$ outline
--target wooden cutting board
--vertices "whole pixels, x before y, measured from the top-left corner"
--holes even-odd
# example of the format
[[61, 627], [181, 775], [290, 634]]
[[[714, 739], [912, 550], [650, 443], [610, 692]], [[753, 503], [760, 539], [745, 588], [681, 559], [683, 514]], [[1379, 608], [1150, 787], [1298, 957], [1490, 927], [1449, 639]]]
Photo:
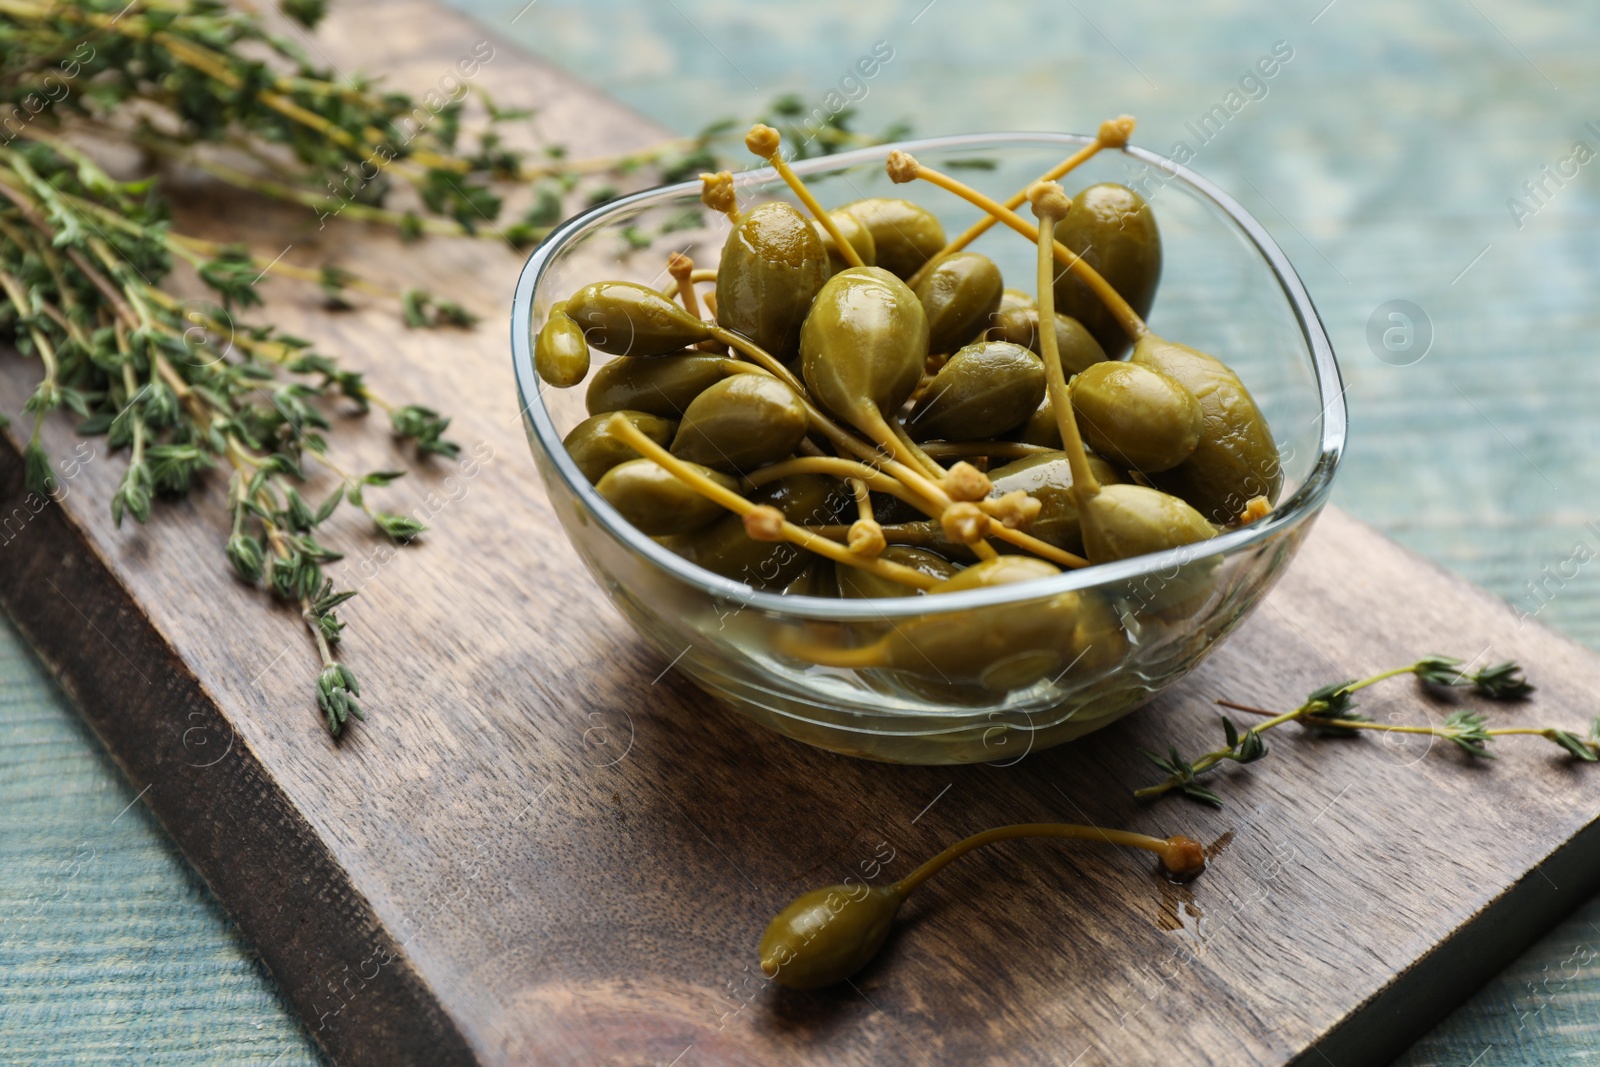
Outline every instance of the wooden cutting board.
[[[309, 700], [314, 655], [296, 619], [229, 577], [219, 555], [224, 479], [141, 528], [113, 529], [106, 508], [124, 461], [97, 448], [60, 501], [32, 515], [24, 500], [17, 425], [0, 447], [0, 596], [150, 805], [252, 939], [317, 1038], [339, 1062], [367, 1064], [1371, 1064], [1393, 1055], [1600, 882], [1597, 779], [1537, 740], [1503, 743], [1501, 761], [1467, 767], [1447, 748], [1273, 735], [1269, 760], [1225, 775], [1223, 812], [1175, 800], [1139, 805], [1128, 789], [1153, 777], [1140, 746], [1202, 751], [1219, 737], [1214, 697], [1287, 707], [1313, 687], [1435, 651], [1521, 660], [1541, 688], [1532, 702], [1492, 710], [1503, 722], [1578, 725], [1594, 713], [1598, 660], [1337, 512], [1328, 512], [1267, 604], [1188, 681], [1138, 714], [1084, 741], [1003, 766], [909, 769], [852, 761], [776, 737], [701, 694], [632, 636], [558, 532], [525, 449], [502, 327], [519, 258], [495, 242], [437, 241], [411, 248], [355, 225], [318, 229], [296, 213], [197, 187], [179, 226], [312, 266], [330, 258], [396, 288], [420, 283], [488, 316], [476, 333], [408, 333], [385, 307], [326, 313], [311, 290], [273, 281], [263, 318], [345, 355], [387, 393], [450, 411], [466, 457], [395, 486], [390, 506], [433, 515], [422, 543], [394, 554], [349, 518], [330, 538], [350, 551], [347, 658], [362, 680], [370, 719], [336, 747]], [[915, 896], [881, 959], [840, 990], [800, 995], [772, 989], [757, 974], [754, 945], [769, 915], [799, 892], [879, 865], [889, 880], [957, 837], [1000, 823], [1052, 819], [1188, 833], [1216, 846], [1212, 870], [1186, 891], [1167, 886], [1140, 857], [1039, 842], [1013, 843], [964, 860]], [[316, 44], [330, 64], [386, 73], [390, 84], [420, 95], [486, 34], [425, 0], [343, 0]], [[648, 144], [659, 133], [613, 103], [497, 43], [480, 79], [507, 105], [538, 104], [537, 132], [587, 153]], [[1448, 711], [1399, 681], [1365, 699], [1370, 715], [1439, 720]], [[351, 466], [394, 467], [398, 457], [381, 432], [341, 431], [336, 446]], [[33, 385], [33, 364], [0, 358], [0, 410], [15, 414]], [[79, 444], [65, 418], [48, 424], [47, 447], [65, 457]]]

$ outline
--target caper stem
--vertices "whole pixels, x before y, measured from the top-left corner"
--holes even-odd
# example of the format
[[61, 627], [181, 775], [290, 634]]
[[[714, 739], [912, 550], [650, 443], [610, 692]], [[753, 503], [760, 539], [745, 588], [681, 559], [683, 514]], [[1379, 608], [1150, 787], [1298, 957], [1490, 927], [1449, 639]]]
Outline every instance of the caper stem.
[[859, 462], [841, 457], [821, 456], [795, 458], [760, 468], [747, 476], [747, 482], [757, 487], [788, 476], [802, 474], [826, 474], [853, 480], [874, 491], [883, 492], [927, 513], [937, 512], [937, 508], [896, 479], [881, 471]]
[[[741, 495], [706, 478], [646, 435], [625, 418], [615, 414], [606, 424], [607, 431], [630, 446], [642, 456], [653, 461], [701, 495], [742, 517], [756, 510], [758, 506]], [[920, 589], [927, 589], [937, 584], [938, 579], [909, 567], [881, 559], [864, 557], [784, 519], [779, 528], [783, 539], [835, 561], [869, 571], [883, 578]]]
[[932, 478], [943, 478], [947, 471], [920, 446], [910, 438], [903, 425], [898, 419], [891, 418], [886, 420], [896, 438], [917, 461], [917, 466]]
[[1089, 566], [1089, 560], [1055, 546], [1021, 530], [1009, 528], [1000, 523], [991, 521], [989, 529], [990, 535], [1064, 567], [1075, 569]]
[[[1058, 180], [1092, 158], [1104, 148], [1118, 143], [1116, 138], [1107, 139], [1109, 131], [1121, 132], [1120, 144], [1125, 144], [1135, 122], [1130, 115], [1102, 124], [1096, 139], [1053, 167], [1005, 201], [1004, 207], [1014, 210], [1027, 199], [1027, 191], [1035, 182]], [[995, 225], [999, 218], [991, 214], [980, 219], [933, 256], [906, 283], [914, 288], [936, 264], [946, 257], [964, 249]]]
[[[1039, 336], [1052, 406], [1072, 474], [1072, 493], [1080, 508], [1085, 501], [1098, 494], [1100, 486], [1088, 462], [1086, 450], [1078, 428], [1061, 362], [1058, 340], [1054, 328], [1040, 328]], [[1053, 233], [1060, 216], [1047, 213], [1041, 215], [1036, 237], [1038, 248], [1037, 303], [1041, 324], [1054, 323], [1054, 263], [1052, 255]]]
[[[1002, 540], [1051, 562], [1070, 569], [1076, 569], [1088, 566], [1089, 560], [1018, 530], [1005, 527], [1003, 524], [991, 521], [988, 532], [990, 536]], [[941, 542], [932, 532], [903, 524], [892, 524], [881, 527], [892, 544], [910, 544], [937, 547]], [[807, 526], [810, 531], [835, 540], [847, 538], [849, 527], [840, 525]], [[918, 506], [913, 500], [906, 500], [913, 505]]]
[[[774, 147], [770, 153], [754, 152], [766, 160], [833, 240], [841, 257], [853, 268], [866, 266], [859, 254], [845, 238], [836, 223], [782, 156], [780, 148], [781, 140], [776, 130], [758, 124], [751, 132], [771, 130], [770, 142]], [[747, 137], [747, 145], [755, 152], [755, 146], [751, 139]]]
[[[690, 273], [690, 281], [699, 284], [716, 281], [718, 273], [716, 269], [698, 268]], [[670, 299], [677, 298], [679, 287], [679, 281], [674, 277], [661, 289], [662, 294]]]
[[851, 477], [845, 481], [856, 501], [858, 519], [868, 521], [875, 521], [870, 492], [866, 483], [859, 478]]
[[803, 398], [807, 395], [804, 386], [789, 368], [764, 349], [735, 332], [708, 322], [705, 327], [713, 338], [746, 355], [750, 360], [787, 385]]
[[[693, 259], [681, 253], [674, 252], [668, 257], [667, 268], [686, 312], [695, 319], [704, 319], [697, 296], [695, 277], [699, 272], [694, 269]], [[717, 353], [725, 351], [724, 345], [713, 338], [695, 344], [695, 350]], [[709, 272], [714, 278], [716, 272]]]
[[[1054, 242], [1054, 257], [1087, 284], [1105, 304], [1130, 338], [1136, 340], [1151, 333], [1149, 327], [1132, 307], [1100, 273], [1077, 254], [1059, 242]], [[1032, 240], [1038, 240], [1038, 229], [1013, 211], [958, 180], [913, 161], [901, 174], [914, 168], [914, 176], [949, 191], [990, 214], [1018, 233]], [[1041, 310], [1041, 323], [1052, 321], [1043, 317]], [[1050, 332], [1041, 328], [1041, 336]]]
[[[838, 469], [851, 471], [844, 477], [860, 477], [862, 472], [878, 475], [877, 487], [891, 481], [897, 489], [881, 488], [933, 518], [938, 518], [953, 502], [940, 486], [923, 475], [919, 465], [913, 467], [886, 453], [886, 449], [862, 441], [830, 419], [812, 404], [808, 395], [802, 392], [799, 397], [807, 413], [809, 424], [842, 452], [849, 452], [858, 457], [859, 463], [840, 457], [812, 456], [803, 459], [830, 459], [849, 465]], [[767, 368], [731, 359], [723, 361], [722, 370], [726, 373], [771, 374]], [[776, 468], [788, 469], [785, 464], [775, 464], [757, 473], [763, 474]], [[996, 526], [990, 529], [998, 536], [1004, 528]], [[1006, 535], [1014, 535], [1020, 532], [1005, 530]]]
[[858, 427], [891, 458], [908, 469], [916, 481], [924, 484], [915, 486], [919, 489], [927, 488], [936, 491], [938, 497], [948, 498], [940, 488], [927, 479], [922, 462], [908, 444], [896, 434], [890, 422], [875, 405], [869, 403], [859, 414], [859, 421], [867, 425]]
[[[939, 495], [935, 499], [942, 498], [941, 512], [952, 503], [947, 493], [921, 473], [921, 461], [909, 441], [904, 441], [895, 433], [890, 419], [883, 416], [876, 406], [868, 404], [858, 415], [860, 428], [891, 457], [903, 466], [904, 472], [898, 475], [914, 488], [925, 493], [931, 490]], [[996, 558], [999, 553], [985, 541], [980, 539], [970, 546], [981, 561]]]
[[1134, 832], [1076, 824], [1054, 823], [1027, 823], [999, 827], [976, 834], [952, 845], [920, 866], [889, 888], [903, 896], [907, 895], [949, 863], [973, 850], [995, 842], [1030, 837], [1053, 837], [1097, 841], [1120, 846], [1138, 848], [1158, 854], [1167, 872], [1181, 876], [1197, 876], [1204, 868], [1204, 854], [1197, 841], [1180, 835], [1164, 839]]
[[691, 316], [698, 319], [703, 318], [693, 281], [694, 266], [691, 258], [674, 251], [668, 258], [667, 269], [677, 288], [676, 295], [680, 298], [685, 311]]

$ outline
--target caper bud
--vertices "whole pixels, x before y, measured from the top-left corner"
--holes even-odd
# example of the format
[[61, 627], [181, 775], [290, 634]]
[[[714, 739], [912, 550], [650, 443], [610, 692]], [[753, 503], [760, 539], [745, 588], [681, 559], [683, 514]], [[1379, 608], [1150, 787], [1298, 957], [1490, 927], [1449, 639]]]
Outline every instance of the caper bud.
[[1214, 357], [1189, 347], [1154, 337], [1145, 337], [1135, 347], [1132, 362], [1161, 371], [1181, 383], [1198, 398], [1203, 417], [1199, 444], [1185, 462], [1150, 479], [1159, 487], [1184, 498], [1210, 520], [1222, 526], [1236, 521], [1250, 499], [1260, 495], [1275, 503], [1282, 487], [1282, 473], [1277, 447], [1266, 421], [1246, 387], [1234, 372]]
[[689, 403], [670, 449], [681, 458], [716, 469], [744, 472], [780, 460], [792, 454], [807, 431], [807, 414], [799, 398], [787, 384], [766, 375], [740, 373], [713, 384]]
[[568, 300], [565, 312], [582, 330], [589, 345], [606, 353], [639, 357], [666, 355], [709, 338], [711, 334], [706, 324], [690, 315], [678, 304], [668, 299], [656, 290], [632, 282], [606, 281], [583, 286]]
[[885, 413], [894, 413], [918, 385], [927, 353], [927, 321], [915, 294], [898, 278], [881, 267], [861, 267], [840, 272], [828, 280], [817, 297], [801, 330], [802, 375], [813, 397], [826, 409], [856, 426], [876, 425]]
[[[1133, 190], [1111, 182], [1086, 187], [1073, 198], [1071, 208], [1055, 230], [1056, 239], [1094, 267], [1141, 317], [1146, 317], [1153, 303], [1162, 268], [1161, 241], [1155, 218], [1147, 203]], [[1130, 342], [1122, 326], [1093, 291], [1070, 270], [1059, 274], [1055, 283], [1056, 310], [1081, 322], [1110, 357], [1117, 358], [1129, 350]]]
[[829, 275], [827, 254], [811, 223], [787, 203], [779, 201], [762, 204], [743, 214], [726, 239], [717, 274], [717, 320], [722, 326], [739, 332], [781, 360], [790, 360], [797, 352], [799, 329], [815, 296]]
[[833, 886], [805, 893], [786, 906], [768, 925], [759, 943], [760, 966], [763, 972], [785, 987], [802, 990], [817, 989], [844, 980], [867, 964], [882, 947], [905, 896], [896, 886], [879, 887], [861, 884]]
[[[596, 489], [628, 522], [647, 535], [662, 536], [687, 533], [705, 527], [726, 513], [718, 504], [703, 496], [653, 461], [643, 458], [623, 462], [605, 473], [596, 485]], [[701, 467], [700, 473], [731, 490], [737, 490], [737, 483], [725, 474]]]
[[918, 283], [915, 292], [922, 305], [929, 324], [929, 349], [937, 354], [951, 352], [975, 337], [1000, 306], [1004, 286], [1000, 271], [990, 258], [977, 253], [963, 251], [948, 256], [938, 262]]
[[1132, 484], [1103, 485], [1099, 492], [1079, 503], [1086, 558], [1096, 564], [1164, 551], [1213, 537], [1217, 531], [1200, 513], [1179, 498], [1149, 487]]
[[[1083, 541], [1076, 498], [1072, 491], [1072, 474], [1066, 453], [1057, 451], [1025, 457], [992, 470], [989, 475], [996, 496], [1021, 489], [1040, 501], [1040, 512], [1027, 529], [1030, 534], [1053, 545], [1078, 554], [1083, 553]], [[1088, 455], [1090, 470], [1102, 486], [1120, 483], [1123, 479], [1116, 468], [1098, 455]]]
[[975, 440], [997, 436], [1017, 426], [1037, 409], [1047, 390], [1043, 361], [1023, 347], [1004, 341], [986, 341], [968, 345], [954, 353], [926, 388], [905, 425], [914, 439]]
[[675, 422], [643, 412], [623, 410], [595, 415], [578, 424], [565, 438], [564, 444], [569, 454], [585, 477], [592, 483], [598, 482], [603, 475], [617, 465], [640, 457], [634, 449], [617, 438], [609, 428], [612, 415], [619, 414], [651, 439], [664, 447], [671, 441], [676, 428]]
[[590, 369], [590, 350], [582, 329], [565, 312], [566, 302], [560, 302], [551, 308], [548, 319], [536, 336], [534, 348], [534, 366], [540, 378], [555, 388], [567, 388], [580, 384]]
[[[854, 249], [864, 265], [869, 266], [876, 265], [876, 245], [871, 231], [853, 214], [847, 210], [839, 209], [828, 213], [830, 218], [848, 244]], [[829, 258], [830, 276], [852, 266], [840, 253], [832, 236], [821, 223], [813, 220], [812, 224], [818, 235]]]
[[1073, 378], [1068, 392], [1084, 439], [1100, 454], [1127, 468], [1146, 474], [1171, 469], [1189, 457], [1199, 443], [1202, 425], [1201, 405], [1192, 392], [1168, 375], [1145, 365], [1121, 362], [1099, 362]]
[[677, 420], [700, 393], [725, 377], [723, 356], [686, 354], [665, 358], [619, 357], [602, 365], [591, 382], [586, 394], [587, 409], [592, 414], [623, 410], [642, 411], [659, 417]]
[[[916, 594], [916, 590], [909, 586], [880, 576], [864, 569], [843, 565], [837, 568], [838, 595], [846, 599], [862, 599], [911, 596]], [[917, 547], [893, 545], [881, 551], [879, 558], [903, 565], [941, 580], [949, 579], [957, 572], [955, 566], [936, 553]]]
[[936, 217], [924, 207], [904, 199], [892, 198], [869, 198], [844, 205], [841, 210], [847, 211], [871, 232], [876, 252], [876, 264], [902, 279], [910, 277], [947, 244], [944, 229]]

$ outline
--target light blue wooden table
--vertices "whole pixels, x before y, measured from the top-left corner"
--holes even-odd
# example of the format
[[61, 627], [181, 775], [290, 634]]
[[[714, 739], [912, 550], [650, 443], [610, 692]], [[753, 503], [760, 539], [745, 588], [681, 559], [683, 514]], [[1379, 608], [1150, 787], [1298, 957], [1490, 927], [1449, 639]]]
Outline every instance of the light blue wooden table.
[[[1198, 0], [1192, 3], [1014, 0], [813, 0], [807, 4], [721, 0], [454, 0], [460, 6], [667, 126], [689, 132], [716, 115], [749, 114], [779, 92], [797, 92], [809, 109], [854, 96], [864, 129], [907, 118], [919, 134], [1002, 129], [1091, 130], [1100, 118], [1128, 110], [1142, 119], [1137, 141], [1165, 152], [1181, 139], [1195, 152], [1194, 167], [1234, 192], [1273, 232], [1299, 266], [1328, 324], [1348, 379], [1353, 441], [1335, 498], [1345, 509], [1595, 648], [1600, 648], [1600, 567], [1584, 565], [1539, 601], [1527, 595], [1583, 543], [1600, 553], [1600, 425], [1600, 160], [1577, 164], [1576, 142], [1600, 153], [1600, 6], [1527, 0]], [[0, 1063], [316, 1063], [318, 1056], [235, 931], [8, 625], [0, 629]], [[1600, 1064], [1600, 901], [1590, 902], [1409, 1052], [1404, 1067]], [[1397, 299], [1415, 303], [1426, 315], [1409, 351], [1369, 345], [1369, 320]], [[845, 80], [859, 58], [885, 45], [893, 56], [870, 81]], [[1269, 79], [1244, 80], [1275, 47], [1293, 54]], [[1193, 131], [1218, 105], [1228, 117]], [[1600, 777], [1579, 776], [1575, 788], [1600, 789]], [[1515, 774], [1514, 754], [1495, 773]]]

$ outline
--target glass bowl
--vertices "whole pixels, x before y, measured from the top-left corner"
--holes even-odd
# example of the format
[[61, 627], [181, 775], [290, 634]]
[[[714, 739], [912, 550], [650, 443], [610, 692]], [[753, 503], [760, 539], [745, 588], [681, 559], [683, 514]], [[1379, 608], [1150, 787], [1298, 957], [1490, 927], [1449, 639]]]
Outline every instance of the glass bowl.
[[[585, 416], [583, 391], [545, 388], [532, 367], [532, 338], [551, 306], [588, 282], [615, 278], [662, 285], [666, 254], [676, 250], [714, 267], [727, 232], [726, 218], [699, 209], [697, 181], [643, 191], [600, 206], [560, 226], [528, 259], [515, 292], [511, 334], [514, 365], [529, 442], [554, 510], [578, 554], [624, 616], [668, 663], [757, 721], [805, 743], [867, 759], [912, 764], [1003, 762], [1081, 736], [1134, 710], [1190, 671], [1249, 614], [1294, 555], [1327, 497], [1346, 436], [1346, 411], [1336, 358], [1309, 296], [1283, 252], [1244, 208], [1210, 182], [1153, 152], [1105, 150], [1069, 177], [1069, 191], [1102, 180], [1128, 184], [1152, 202], [1163, 236], [1164, 270], [1150, 322], [1158, 334], [1214, 354], [1240, 374], [1273, 427], [1286, 480], [1278, 506], [1267, 518], [1196, 545], [1025, 583], [947, 595], [851, 601], [765, 592], [699, 568], [634, 529], [594, 491], [563, 448], [563, 435]], [[910, 198], [934, 211], [953, 235], [977, 219], [977, 210], [925, 182], [895, 187], [883, 172], [884, 157], [897, 146], [998, 196], [1009, 195], [1091, 139], [1081, 136], [1023, 132], [945, 137], [864, 149], [794, 164], [826, 206], [877, 195]], [[1014, 287], [1033, 290], [1035, 246], [998, 225], [973, 247], [991, 256]], [[741, 204], [791, 196], [772, 170], [760, 168], [737, 178]], [[860, 667], [819, 666], [811, 657], [841, 661], [840, 649], [892, 649], [887, 665], [871, 652], [856, 653]]]

